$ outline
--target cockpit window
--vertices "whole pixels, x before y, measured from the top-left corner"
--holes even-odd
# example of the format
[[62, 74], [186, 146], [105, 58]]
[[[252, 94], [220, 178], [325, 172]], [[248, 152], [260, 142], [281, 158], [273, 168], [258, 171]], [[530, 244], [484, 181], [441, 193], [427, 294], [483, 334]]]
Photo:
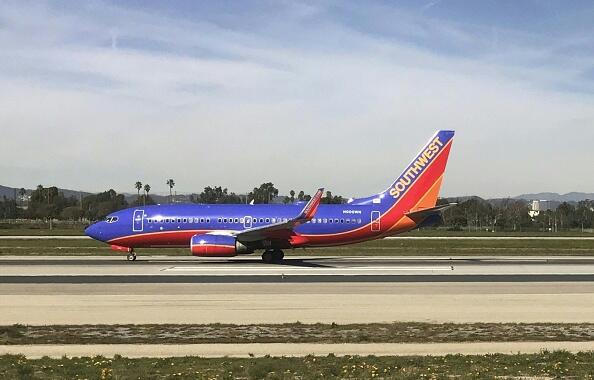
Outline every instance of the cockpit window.
[[118, 217], [116, 216], [110, 216], [112, 217], [106, 217], [105, 220], [107, 223], [114, 223], [118, 221]]

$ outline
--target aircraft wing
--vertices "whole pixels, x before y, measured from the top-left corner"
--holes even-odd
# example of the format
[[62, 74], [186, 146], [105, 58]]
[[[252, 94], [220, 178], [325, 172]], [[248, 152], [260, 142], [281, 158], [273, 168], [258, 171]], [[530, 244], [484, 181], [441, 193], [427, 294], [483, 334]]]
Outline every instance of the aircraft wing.
[[250, 242], [272, 238], [287, 238], [295, 227], [312, 219], [315, 214], [323, 196], [323, 188], [320, 188], [297, 216], [285, 222], [280, 222], [263, 226], [256, 227], [238, 232], [235, 235], [238, 241]]

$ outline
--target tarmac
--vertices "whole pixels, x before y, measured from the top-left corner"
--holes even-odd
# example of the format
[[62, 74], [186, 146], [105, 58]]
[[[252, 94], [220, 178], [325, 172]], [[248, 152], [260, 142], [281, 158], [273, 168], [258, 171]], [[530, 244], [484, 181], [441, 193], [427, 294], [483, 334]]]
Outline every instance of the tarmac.
[[242, 257], [225, 260], [202, 260], [190, 257], [141, 257], [135, 262], [126, 262], [123, 258], [105, 257], [13, 257], [0, 258], [0, 324], [33, 324], [200, 323], [282, 323], [299, 321], [305, 323], [361, 323], [403, 321], [448, 322], [594, 322], [594, 257], [461, 257], [457, 258], [395, 257], [298, 257], [286, 260], [284, 265], [265, 265], [256, 257]]

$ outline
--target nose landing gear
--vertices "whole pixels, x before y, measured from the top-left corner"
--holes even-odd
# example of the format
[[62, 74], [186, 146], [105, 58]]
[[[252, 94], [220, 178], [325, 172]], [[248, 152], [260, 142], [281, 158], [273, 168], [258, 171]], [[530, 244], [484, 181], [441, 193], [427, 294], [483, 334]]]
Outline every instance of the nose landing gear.
[[126, 259], [129, 261], [135, 261], [137, 257], [136, 255], [137, 254], [132, 251], [128, 253]]
[[269, 264], [276, 263], [280, 263], [283, 261], [284, 255], [283, 251], [278, 249], [274, 249], [276, 250], [266, 250], [262, 255], [262, 261], [265, 263]]

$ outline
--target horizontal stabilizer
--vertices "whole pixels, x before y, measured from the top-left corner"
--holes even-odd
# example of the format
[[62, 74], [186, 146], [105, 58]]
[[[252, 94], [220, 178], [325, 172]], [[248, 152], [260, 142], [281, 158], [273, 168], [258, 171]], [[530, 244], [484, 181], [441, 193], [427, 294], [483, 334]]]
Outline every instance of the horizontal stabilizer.
[[405, 215], [413, 219], [424, 219], [432, 215], [436, 215], [453, 206], [457, 205], [457, 203], [451, 203], [428, 208], [422, 209], [406, 213]]

